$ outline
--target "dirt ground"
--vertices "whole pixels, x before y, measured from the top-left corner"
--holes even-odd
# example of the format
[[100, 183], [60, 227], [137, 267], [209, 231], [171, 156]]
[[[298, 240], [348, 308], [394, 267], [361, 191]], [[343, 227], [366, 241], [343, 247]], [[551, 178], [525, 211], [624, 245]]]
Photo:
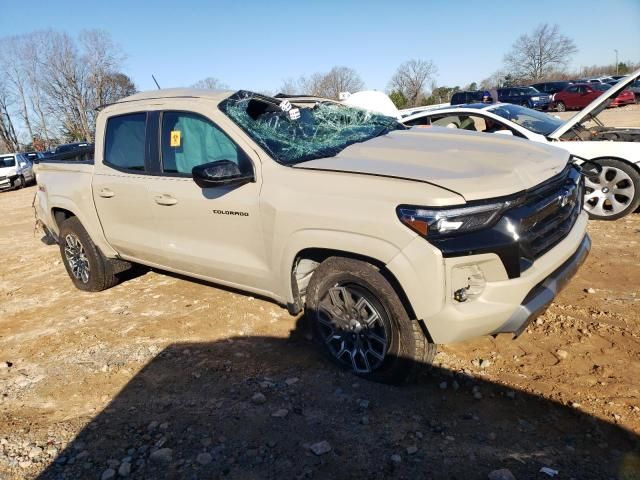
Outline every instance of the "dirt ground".
[[[337, 370], [312, 348], [303, 319], [291, 318], [283, 308], [264, 300], [157, 272], [139, 271], [111, 290], [89, 294], [75, 290], [66, 274], [57, 247], [43, 245], [35, 234], [31, 204], [36, 188], [0, 193], [0, 479], [45, 478], [375, 478], [430, 478], [485, 479], [492, 471], [508, 468], [517, 479], [551, 478], [540, 468], [557, 470], [559, 479], [640, 478], [640, 213], [614, 222], [590, 222], [593, 250], [582, 269], [546, 312], [516, 341], [507, 334], [441, 347], [435, 367], [413, 384], [394, 387], [369, 383]], [[606, 112], [622, 124], [640, 126], [640, 105]]]

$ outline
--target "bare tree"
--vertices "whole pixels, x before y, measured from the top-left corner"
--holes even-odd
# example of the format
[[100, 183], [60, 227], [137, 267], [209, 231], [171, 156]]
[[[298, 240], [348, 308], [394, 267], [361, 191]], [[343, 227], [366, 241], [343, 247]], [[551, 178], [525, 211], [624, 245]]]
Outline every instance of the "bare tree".
[[341, 92], [354, 92], [364, 89], [364, 84], [360, 76], [355, 70], [348, 67], [340, 66], [336, 66], [326, 73], [317, 72], [307, 77], [302, 76], [297, 79], [288, 79], [284, 81], [279, 91], [286, 94], [293, 95], [305, 94], [335, 99], [338, 99]]
[[578, 50], [573, 40], [566, 36], [561, 34], [558, 25], [551, 26], [547, 23], [539, 25], [532, 33], [521, 35], [513, 45], [511, 51], [505, 55], [504, 60], [507, 69], [512, 76], [519, 80], [537, 80], [542, 79], [553, 71], [561, 71], [565, 69], [571, 58]]
[[431, 80], [437, 73], [437, 68], [431, 60], [412, 59], [405, 62], [400, 65], [389, 82], [389, 90], [402, 93], [407, 100], [407, 105], [410, 107], [418, 106], [421, 102], [425, 95], [425, 86], [428, 80]]
[[119, 70], [124, 59], [122, 52], [113, 42], [106, 32], [99, 30], [90, 30], [82, 33], [78, 44], [66, 33], [47, 32], [46, 50], [43, 56], [41, 86], [45, 94], [48, 111], [59, 120], [62, 132], [67, 139], [92, 141], [94, 135], [96, 108], [103, 104], [112, 103], [122, 97], [135, 92], [135, 87], [129, 78], [121, 74]]
[[277, 92], [282, 93], [288, 95], [296, 95], [304, 93], [303, 91], [304, 87], [304, 83], [305, 81], [304, 77], [301, 77], [297, 79], [291, 78], [285, 79]]
[[44, 137], [45, 145], [47, 148], [51, 146], [50, 125], [51, 123], [45, 113], [44, 93], [41, 86], [42, 81], [41, 74], [42, 72], [41, 67], [43, 60], [42, 53], [46, 48], [46, 32], [35, 32], [25, 36], [23, 40], [21, 51], [23, 62], [24, 74], [27, 80], [30, 94], [30, 104], [36, 118], [35, 122], [34, 129], [40, 137]]
[[11, 101], [11, 95], [4, 79], [0, 77], [0, 146], [6, 151], [13, 152], [19, 150], [19, 143], [10, 113], [9, 108]]
[[207, 77], [201, 80], [200, 80], [192, 85], [191, 88], [206, 89], [220, 90], [224, 90], [229, 89], [229, 86], [218, 79], [214, 77]]
[[329, 98], [338, 99], [341, 92], [349, 92], [353, 93], [362, 90], [364, 87], [364, 83], [356, 71], [348, 67], [342, 66], [336, 66], [331, 69], [324, 77], [321, 83], [321, 89], [322, 96]]
[[22, 50], [23, 38], [18, 36], [4, 38], [0, 44], [0, 67], [6, 77], [8, 86], [11, 90], [17, 101], [20, 114], [27, 128], [30, 137], [33, 137], [33, 130], [30, 118], [28, 103], [27, 79], [24, 73], [25, 69], [21, 52]]

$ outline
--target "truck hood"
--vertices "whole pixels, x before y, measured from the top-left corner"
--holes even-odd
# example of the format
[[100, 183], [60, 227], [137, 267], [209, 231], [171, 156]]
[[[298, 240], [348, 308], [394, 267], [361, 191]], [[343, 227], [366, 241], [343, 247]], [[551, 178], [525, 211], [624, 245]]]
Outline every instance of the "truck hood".
[[426, 129], [418, 128], [402, 131], [395, 131], [368, 141], [351, 145], [334, 157], [317, 159], [297, 164], [295, 168], [322, 170], [385, 176], [429, 183], [453, 191], [469, 201], [505, 196], [534, 187], [562, 171], [568, 160], [568, 153], [564, 150], [538, 143], [508, 137], [434, 127]]
[[640, 77], [640, 68], [621, 80], [596, 98], [584, 108], [578, 112], [547, 137], [554, 139], [559, 139], [565, 133], [576, 125], [600, 114], [605, 109], [606, 109], [616, 96]]

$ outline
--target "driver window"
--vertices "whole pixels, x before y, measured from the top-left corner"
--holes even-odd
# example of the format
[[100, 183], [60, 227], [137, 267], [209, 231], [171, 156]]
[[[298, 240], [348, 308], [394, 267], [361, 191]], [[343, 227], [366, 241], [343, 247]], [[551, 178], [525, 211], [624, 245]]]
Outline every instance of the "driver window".
[[229, 160], [239, 165], [242, 154], [234, 143], [217, 127], [209, 120], [199, 115], [186, 112], [164, 112], [162, 116], [161, 141], [163, 173], [191, 174], [193, 167], [220, 160]]

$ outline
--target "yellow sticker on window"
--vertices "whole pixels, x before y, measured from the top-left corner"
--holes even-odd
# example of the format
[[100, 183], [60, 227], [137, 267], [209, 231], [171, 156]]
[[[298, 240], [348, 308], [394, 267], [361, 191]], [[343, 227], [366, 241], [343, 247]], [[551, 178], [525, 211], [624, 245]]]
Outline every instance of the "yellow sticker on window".
[[173, 147], [180, 147], [181, 143], [181, 131], [171, 131], [170, 138], [170, 146]]

